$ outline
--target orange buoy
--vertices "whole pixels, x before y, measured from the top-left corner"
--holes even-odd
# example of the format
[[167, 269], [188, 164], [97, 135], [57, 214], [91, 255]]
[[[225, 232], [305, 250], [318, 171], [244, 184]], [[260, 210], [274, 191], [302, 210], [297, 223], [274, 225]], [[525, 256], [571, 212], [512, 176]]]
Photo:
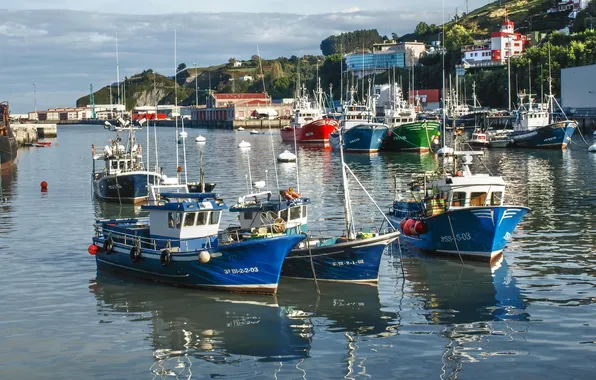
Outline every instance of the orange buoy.
[[43, 191], [47, 191], [48, 183], [46, 181], [42, 181], [40, 184], [41, 190]]
[[88, 248], [88, 253], [92, 255], [96, 255], [96, 254], [98, 250], [98, 246], [94, 244], [91, 244]]

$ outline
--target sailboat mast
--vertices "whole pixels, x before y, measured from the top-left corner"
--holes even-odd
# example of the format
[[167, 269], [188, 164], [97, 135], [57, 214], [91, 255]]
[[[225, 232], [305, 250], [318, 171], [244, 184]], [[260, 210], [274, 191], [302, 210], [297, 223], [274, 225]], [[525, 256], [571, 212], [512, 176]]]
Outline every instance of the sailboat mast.
[[117, 73], [117, 97], [118, 103], [119, 105], [121, 100], [120, 91], [120, 82], [119, 63], [119, 58], [118, 41], [118, 37], [116, 32], [116, 57], [117, 65], [116, 69]]
[[443, 147], [447, 146], [446, 145], [446, 118], [445, 95], [445, 19], [444, 4], [444, 0], [442, 2], [442, 40], [441, 44], [442, 60], [442, 97], [443, 101], [442, 108], [443, 108], [442, 117], [443, 132], [442, 135], [443, 143]]

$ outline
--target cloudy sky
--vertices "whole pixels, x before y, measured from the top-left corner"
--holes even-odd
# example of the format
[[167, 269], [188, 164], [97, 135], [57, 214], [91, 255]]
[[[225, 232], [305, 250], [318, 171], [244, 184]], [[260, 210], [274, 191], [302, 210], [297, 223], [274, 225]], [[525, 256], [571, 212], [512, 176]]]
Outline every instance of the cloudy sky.
[[[96, 90], [116, 80], [116, 38], [118, 42], [121, 79], [150, 67], [168, 76], [174, 73], [174, 30], [177, 35], [177, 63], [206, 65], [224, 63], [231, 57], [246, 59], [257, 52], [257, 45], [264, 58], [309, 54], [320, 54], [319, 45], [321, 40], [332, 34], [359, 29], [377, 28], [381, 34], [397, 33], [401, 35], [412, 31], [418, 22], [442, 23], [442, 0], [427, 0], [423, 2], [376, 0], [334, 0], [326, 1], [304, 0], [296, 1], [264, 0], [255, 5], [245, 0], [229, 0], [218, 2], [173, 0], [165, 1], [143, 0], [97, 0], [93, 1], [69, 0], [1, 0], [0, 9], [0, 101], [9, 100], [12, 113], [23, 113], [33, 110], [35, 97], [38, 109], [62, 106], [73, 106], [77, 98], [88, 93], [90, 83]], [[445, 18], [465, 10], [466, 0], [447, 1], [445, 3]], [[485, 4], [489, 0], [467, 0], [470, 10]]]

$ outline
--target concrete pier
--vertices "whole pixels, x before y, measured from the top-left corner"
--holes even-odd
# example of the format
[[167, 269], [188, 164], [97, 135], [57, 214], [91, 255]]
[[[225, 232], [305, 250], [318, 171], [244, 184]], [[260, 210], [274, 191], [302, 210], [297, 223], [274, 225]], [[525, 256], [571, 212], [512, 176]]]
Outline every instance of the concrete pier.
[[57, 137], [57, 128], [56, 124], [36, 124], [30, 123], [28, 124], [11, 124], [11, 128], [16, 138], [18, 146], [23, 146], [24, 144], [37, 142], [39, 138]]

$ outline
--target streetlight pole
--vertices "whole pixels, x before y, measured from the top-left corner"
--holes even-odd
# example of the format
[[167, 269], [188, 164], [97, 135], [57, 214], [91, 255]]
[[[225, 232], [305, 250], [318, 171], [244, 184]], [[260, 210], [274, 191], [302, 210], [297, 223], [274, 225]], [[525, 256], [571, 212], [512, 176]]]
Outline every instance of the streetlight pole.
[[197, 63], [193, 63], [193, 65], [195, 69], [195, 104], [198, 108], [198, 78], [197, 67]]
[[34, 96], [34, 112], [37, 112], [36, 105], [36, 84], [37, 83], [33, 82]]

